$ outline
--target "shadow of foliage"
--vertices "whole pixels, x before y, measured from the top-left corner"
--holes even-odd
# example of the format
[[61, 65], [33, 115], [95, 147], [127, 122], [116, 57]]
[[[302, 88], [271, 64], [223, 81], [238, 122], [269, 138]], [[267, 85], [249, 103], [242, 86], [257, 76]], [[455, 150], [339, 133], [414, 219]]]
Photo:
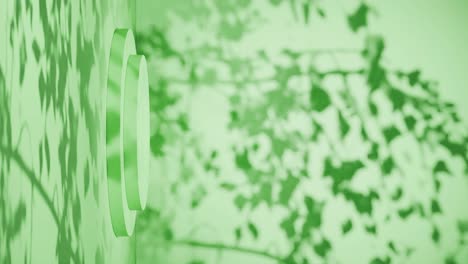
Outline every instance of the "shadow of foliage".
[[[100, 39], [89, 35], [81, 22], [77, 23], [71, 18], [76, 15], [83, 16], [90, 9], [97, 28], [102, 28], [104, 14], [102, 8], [105, 2], [93, 1], [33, 1], [27, 0], [7, 3], [7, 12], [10, 6], [14, 11], [9, 22], [7, 51], [11, 51], [13, 62], [9, 67], [9, 84], [5, 84], [5, 76], [0, 68], [0, 93], [2, 102], [0, 108], [0, 156], [1, 160], [0, 173], [1, 208], [0, 243], [0, 263], [11, 263], [23, 255], [24, 263], [35, 262], [31, 259], [34, 213], [34, 203], [43, 203], [48, 211], [49, 221], [44, 221], [42, 227], [51, 230], [56, 229], [56, 237], [43, 238], [55, 242], [55, 252], [50, 252], [51, 256], [55, 254], [57, 263], [85, 263], [84, 241], [80, 240], [82, 225], [82, 203], [88, 192], [91, 184], [96, 185], [100, 178], [90, 179], [90, 174], [97, 174], [98, 151], [99, 107], [90, 93], [92, 68], [96, 65], [102, 43]], [[35, 109], [35, 103], [21, 109], [26, 113], [30, 112], [40, 113], [41, 120], [32, 123], [28, 114], [12, 112], [12, 103], [21, 105], [22, 101], [15, 98], [24, 94], [37, 95], [39, 109]], [[79, 146], [80, 123], [84, 123], [86, 139], [90, 153], [82, 157], [84, 161], [79, 156], [83, 146]], [[13, 190], [9, 188], [16, 179], [17, 174], [32, 186], [30, 193], [24, 189]], [[10, 245], [16, 240], [26, 252], [13, 251]], [[100, 252], [102, 245], [98, 245], [96, 258], [103, 264], [104, 258]], [[27, 222], [31, 224], [27, 235], [19, 236]], [[18, 205], [12, 207], [17, 203], [12, 193], [21, 191]], [[94, 185], [95, 202], [99, 201], [99, 189]], [[36, 143], [31, 140], [31, 133], [40, 137]], [[34, 31], [29, 35], [25, 28], [30, 28]], [[30, 87], [31, 80], [36, 81], [37, 85]], [[12, 136], [12, 130], [21, 132]], [[41, 124], [41, 129], [37, 128], [35, 124]], [[72, 85], [76, 80], [77, 86]]]
[[[251, 6], [251, 1], [207, 1], [199, 4], [194, 10], [206, 10], [201, 13], [180, 10], [181, 6], [164, 9], [164, 16], [176, 15], [188, 24], [195, 20], [212, 21], [206, 26], [214, 29], [218, 44], [210, 42], [186, 49], [175, 48], [165, 31], [157, 27], [138, 34], [137, 43], [138, 49], [157, 65], [151, 70], [151, 109], [157, 126], [151, 139], [151, 147], [154, 157], [160, 158], [178, 153], [179, 164], [182, 168], [176, 177], [170, 180], [170, 197], [194, 211], [209, 196], [223, 191], [232, 194], [232, 204], [245, 219], [231, 230], [222, 230], [236, 239], [233, 243], [199, 241], [191, 235], [177, 237], [170, 223], [177, 216], [177, 209], [164, 211], [146, 212], [138, 228], [142, 243], [152, 249], [179, 246], [235, 252], [265, 257], [277, 263], [298, 264], [315, 263], [315, 260], [330, 261], [334, 246], [322, 229], [324, 209], [332, 199], [342, 199], [351, 205], [358, 217], [349, 214], [339, 227], [343, 237], [359, 227], [369, 236], [379, 239], [386, 247], [386, 253], [375, 256], [369, 263], [388, 263], [409, 258], [414, 249], [407, 245], [401, 245], [380, 235], [378, 228], [394, 219], [418, 218], [433, 230], [426, 236], [438, 247], [443, 231], [435, 219], [444, 213], [439, 200], [441, 186], [447, 176], [468, 173], [468, 134], [453, 104], [440, 98], [436, 82], [426, 79], [419, 69], [408, 72], [388, 67], [384, 61], [385, 41], [382, 35], [366, 33], [360, 50], [282, 50], [281, 54], [270, 54], [260, 49], [255, 56], [243, 57], [228, 49], [248, 33], [255, 30], [257, 21], [269, 18]], [[229, 102], [230, 115], [228, 125], [230, 134], [241, 135], [239, 140], [229, 143], [233, 153], [221, 153], [217, 150], [204, 148], [201, 138], [190, 126], [190, 100], [201, 87], [215, 91]], [[265, 207], [269, 209], [273, 218], [275, 209], [286, 212], [278, 226], [289, 249], [283, 252], [241, 246], [243, 241], [259, 241], [263, 235], [262, 225], [248, 216]], [[297, 23], [310, 23], [314, 19], [327, 19], [325, 10], [314, 1], [269, 1], [272, 7], [288, 4]], [[404, 185], [408, 178], [407, 166], [423, 168], [425, 179], [431, 186], [431, 191], [421, 199], [410, 199], [412, 190]], [[349, 30], [360, 35], [368, 30], [368, 17], [375, 13], [375, 8], [363, 2], [351, 14], [345, 14]], [[457, 255], [464, 250], [466, 219], [451, 219], [459, 232], [460, 241], [456, 247], [444, 252], [447, 263], [456, 263]], [[377, 184], [366, 191], [355, 188], [352, 183], [357, 176], [370, 170], [378, 175]], [[230, 158], [229, 164], [242, 173], [242, 180], [226, 181], [218, 159], [220, 154]], [[317, 177], [326, 183], [329, 198], [318, 197], [303, 187], [317, 182]], [[400, 142], [413, 142], [420, 158], [403, 157], [396, 147]], [[347, 69], [339, 64], [341, 55], [353, 56], [363, 61], [362, 68]], [[173, 64], [175, 60], [183, 72], [176, 77], [158, 69]], [[334, 62], [334, 68], [321, 71], [316, 58], [327, 58]], [[377, 218], [376, 208], [384, 201], [390, 201], [393, 205], [383, 210], [383, 221]], [[299, 115], [303, 129], [289, 129], [293, 114]], [[300, 165], [291, 167], [285, 156], [292, 152]], [[320, 162], [321, 175], [313, 175], [311, 167]], [[317, 162], [314, 147], [325, 152]], [[387, 186], [388, 179], [398, 179], [396, 186]], [[272, 75], [259, 77], [259, 69]], [[464, 171], [454, 171], [461, 161]], [[190, 263], [208, 263], [202, 259], [195, 259]], [[189, 192], [190, 199], [176, 200]], [[299, 79], [306, 85], [290, 85]], [[334, 86], [329, 84], [330, 79], [336, 80]], [[259, 158], [265, 165], [258, 165]], [[282, 57], [281, 63], [274, 58]], [[311, 61], [306, 66], [302, 61]]]

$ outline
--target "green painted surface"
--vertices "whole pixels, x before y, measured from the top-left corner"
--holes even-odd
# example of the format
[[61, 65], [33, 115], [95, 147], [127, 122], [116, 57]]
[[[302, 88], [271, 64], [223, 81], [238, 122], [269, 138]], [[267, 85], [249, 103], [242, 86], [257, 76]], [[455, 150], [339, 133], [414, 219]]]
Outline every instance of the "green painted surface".
[[[318, 263], [466, 263], [468, 259], [466, 240], [468, 229], [467, 126], [468, 36], [463, 28], [467, 21], [468, 5], [463, 1], [311, 1], [303, 0], [111, 1], [0, 0], [0, 263], [150, 263], [189, 264], [272, 263], [295, 264]], [[116, 27], [134, 30], [137, 52], [146, 56], [148, 73], [151, 129], [149, 147], [151, 152], [148, 198], [145, 211], [137, 214], [134, 235], [116, 238], [112, 226], [106, 172], [106, 123], [120, 122], [121, 118], [106, 114], [106, 92], [112, 36]], [[144, 128], [135, 119], [135, 131], [137, 141]], [[132, 152], [132, 143], [122, 142], [128, 154]], [[117, 183], [116, 188], [126, 194], [126, 189]]]

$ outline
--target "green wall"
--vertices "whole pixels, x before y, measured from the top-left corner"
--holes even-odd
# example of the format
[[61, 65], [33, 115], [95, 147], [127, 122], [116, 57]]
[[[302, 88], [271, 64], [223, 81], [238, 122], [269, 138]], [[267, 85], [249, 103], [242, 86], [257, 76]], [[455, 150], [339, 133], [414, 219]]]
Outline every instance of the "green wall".
[[[463, 0], [366, 1], [234, 0], [115, 1], [0, 0], [0, 263], [167, 263], [171, 264], [252, 263], [306, 264], [311, 263], [465, 263], [468, 258], [465, 242], [468, 229], [467, 135], [468, 61], [466, 25], [468, 6]], [[128, 238], [116, 238], [112, 231], [106, 185], [104, 104], [110, 46], [114, 29], [123, 27], [135, 30], [137, 51], [147, 56], [150, 84], [151, 108], [151, 165], [148, 208], [138, 215], [135, 234]]]

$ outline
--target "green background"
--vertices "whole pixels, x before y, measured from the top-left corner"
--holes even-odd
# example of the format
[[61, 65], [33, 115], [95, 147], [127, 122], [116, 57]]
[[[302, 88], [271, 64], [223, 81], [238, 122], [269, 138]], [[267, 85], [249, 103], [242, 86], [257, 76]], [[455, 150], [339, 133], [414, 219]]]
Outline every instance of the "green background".
[[[389, 144], [377, 140], [381, 152], [378, 158], [393, 157], [396, 164], [391, 173], [383, 173], [378, 162], [366, 161], [363, 169], [336, 173], [335, 177], [353, 176], [349, 183], [353, 195], [332, 191], [334, 176], [323, 177], [326, 157], [331, 157], [337, 166], [346, 160], [360, 160], [370, 143], [359, 136], [360, 119], [352, 110], [341, 108], [338, 94], [343, 85], [340, 75], [323, 81], [310, 76], [268, 77], [297, 64], [303, 71], [312, 65], [320, 72], [339, 69], [351, 71], [368, 67], [368, 59], [361, 54], [369, 35], [383, 37], [386, 46], [380, 63], [389, 71], [421, 72], [420, 82], [435, 79], [440, 95], [423, 97], [425, 101], [438, 100], [453, 102], [462, 122], [468, 122], [467, 98], [468, 42], [468, 4], [461, 0], [367, 1], [227, 1], [104, 1], [0, 0], [0, 151], [0, 263], [7, 263], [253, 263], [373, 263], [458, 263], [465, 263], [468, 258], [464, 237], [468, 229], [468, 184], [465, 171], [467, 138], [466, 127], [463, 123], [444, 125], [448, 132], [437, 132], [419, 142], [412, 141], [400, 118], [405, 109], [394, 109], [384, 95], [377, 95], [378, 116], [371, 116], [366, 102], [370, 88], [366, 80], [367, 72], [349, 78], [349, 86], [369, 125], [376, 120], [383, 127], [394, 122], [403, 134]], [[151, 90], [152, 128], [151, 147], [153, 156], [149, 190], [149, 208], [139, 216], [135, 236], [116, 239], [111, 228], [106, 188], [103, 107], [110, 43], [114, 29], [120, 27], [132, 28], [136, 33], [138, 50], [147, 56]], [[365, 16], [369, 19], [354, 31], [348, 19], [363, 5], [370, 7]], [[324, 130], [316, 139], [296, 139], [297, 134], [310, 136], [310, 116], [316, 117]], [[351, 128], [344, 138], [334, 109], [338, 107]], [[372, 202], [370, 215], [364, 212], [365, 197], [375, 189], [380, 198]], [[267, 123], [279, 126], [272, 134], [264, 131], [272, 107], [281, 116]], [[282, 94], [266, 98], [269, 91], [284, 89], [299, 92], [291, 99]], [[449, 110], [444, 109], [417, 123], [428, 126]], [[431, 140], [445, 137], [446, 133], [458, 144], [430, 144]], [[324, 88], [333, 103], [325, 104], [327, 96], [311, 92], [315, 83]], [[283, 223], [297, 211], [300, 216], [288, 229]], [[401, 199], [391, 200], [398, 186], [405, 191]], [[299, 59], [291, 61], [285, 49], [301, 54]], [[244, 113], [235, 125], [232, 119], [232, 110]], [[303, 168], [301, 155], [303, 147], [310, 157]], [[235, 104], [239, 100], [254, 109], [250, 112]], [[320, 225], [304, 224], [305, 219], [320, 219]], [[405, 81], [392, 81], [395, 85], [412, 90]], [[253, 169], [263, 171], [255, 181], [250, 177]], [[289, 187], [291, 194], [285, 202], [281, 193]], [[435, 191], [435, 178], [441, 182], [439, 191]], [[441, 159], [448, 168], [436, 166]], [[239, 197], [248, 197], [242, 207]], [[298, 176], [297, 185], [288, 180]], [[375, 49], [375, 39], [367, 44]], [[303, 169], [307, 176], [299, 177]]]

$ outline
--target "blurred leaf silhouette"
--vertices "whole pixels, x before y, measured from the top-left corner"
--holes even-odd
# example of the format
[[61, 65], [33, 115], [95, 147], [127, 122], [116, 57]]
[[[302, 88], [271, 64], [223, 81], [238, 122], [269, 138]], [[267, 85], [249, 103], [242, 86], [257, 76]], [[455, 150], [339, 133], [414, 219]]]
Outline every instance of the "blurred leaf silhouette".
[[[439, 98], [435, 82], [424, 79], [420, 69], [408, 72], [388, 68], [384, 62], [385, 44], [383, 36], [366, 32], [362, 49], [349, 52], [366, 62], [363, 68], [347, 69], [336, 64], [334, 70], [320, 71], [313, 59], [305, 68], [297, 62], [304, 58], [329, 57], [335, 61], [341, 50], [317, 50], [307, 51], [284, 49], [282, 55], [288, 63], [276, 63], [273, 55], [262, 50], [252, 57], [239, 56], [229, 50], [229, 45], [241, 41], [245, 34], [255, 31], [259, 21], [267, 20], [266, 14], [256, 11], [248, 1], [209, 1], [196, 3], [196, 10], [204, 10], [203, 16], [195, 11], [186, 17], [176, 5], [163, 11], [181, 17], [189, 24], [191, 20], [216, 21], [208, 26], [220, 30], [213, 33], [222, 41], [218, 44], [207, 43], [187, 49], [175, 48], [163, 30], [157, 27], [145, 32], [139, 32], [137, 46], [147, 57], [152, 57], [161, 65], [178, 60], [184, 73], [175, 78], [165, 72], [150, 68], [156, 79], [151, 83], [153, 114], [159, 129], [153, 132], [151, 143], [154, 156], [166, 156], [178, 149], [191, 172], [190, 178], [183, 175], [172, 179], [172, 195], [178, 197], [189, 188], [196, 197], [197, 206], [218, 189], [232, 195], [232, 205], [246, 218], [232, 229], [233, 242], [210, 242], [188, 237], [174, 237], [158, 240], [151, 230], [157, 230], [154, 224], [166, 217], [163, 213], [138, 224], [143, 236], [148, 236], [147, 247], [186, 245], [196, 248], [210, 248], [214, 251], [231, 251], [265, 257], [276, 263], [313, 263], [317, 260], [330, 261], [329, 256], [335, 249], [333, 243], [322, 231], [323, 213], [329, 202], [304, 191], [303, 185], [311, 183], [311, 156], [314, 146], [325, 146], [325, 153], [321, 161], [323, 170], [320, 178], [329, 180], [328, 190], [333, 197], [340, 197], [352, 206], [359, 217], [346, 216], [337, 230], [345, 237], [361, 226], [368, 236], [378, 237], [380, 226], [394, 217], [405, 219], [415, 214], [434, 228], [426, 237], [438, 243], [442, 234], [433, 217], [445, 211], [438, 201], [439, 188], [447, 174], [452, 174], [450, 156], [433, 155], [428, 149], [445, 148], [450, 155], [459, 157], [468, 170], [467, 133], [453, 105]], [[229, 133], [240, 134], [244, 139], [231, 143], [232, 155], [220, 152], [220, 156], [231, 157], [232, 166], [242, 173], [245, 183], [223, 179], [223, 167], [219, 166], [214, 174], [211, 166], [203, 166], [208, 158], [206, 154], [217, 150], [204, 148], [199, 141], [203, 135], [197, 135], [189, 126], [191, 114], [187, 104], [200, 85], [215, 90], [229, 102]], [[395, 146], [408, 138], [414, 139], [421, 155], [426, 177], [434, 186], [435, 193], [402, 206], [401, 201], [408, 198], [408, 187], [404, 185], [406, 163], [395, 151]], [[248, 218], [263, 204], [272, 212], [281, 207], [286, 213], [278, 224], [289, 250], [281, 252], [266, 249], [260, 244], [253, 248], [241, 246], [248, 240], [260, 241], [264, 235], [262, 223]], [[273, 9], [287, 2], [297, 23], [313, 23], [317, 19], [326, 19], [326, 11], [318, 1], [275, 1], [269, 3]], [[362, 2], [351, 14], [345, 14], [351, 32], [368, 31], [369, 16], [375, 14], [374, 7]], [[373, 264], [387, 263], [410, 256], [413, 249], [390, 240], [384, 242], [388, 250], [385, 255], [377, 255], [369, 261]], [[352, 186], [354, 181], [373, 167], [377, 167], [380, 173], [377, 187], [363, 191]], [[309, 128], [307, 133], [288, 129], [290, 114], [299, 112], [304, 116], [303, 125]], [[395, 208], [389, 206], [383, 222], [375, 219], [378, 201], [393, 201]], [[303, 162], [297, 169], [289, 168], [284, 156], [292, 152]], [[351, 155], [343, 150], [352, 140], [363, 147]], [[305, 78], [309, 84], [305, 90], [290, 84], [297, 78]], [[447, 259], [455, 263], [454, 257], [465, 247], [461, 241], [459, 246], [447, 254]], [[397, 186], [385, 187], [385, 180], [395, 177], [401, 177]], [[357, 96], [353, 81], [356, 77], [365, 80], [358, 88], [364, 91]], [[340, 80], [339, 91], [327, 84], [328, 79]], [[269, 69], [272, 75], [257, 77], [257, 69]], [[389, 110], [395, 118], [390, 122], [381, 122]], [[337, 136], [326, 124], [334, 122], [338, 131]], [[164, 140], [175, 136], [187, 143]], [[461, 231], [465, 226], [453, 218]], [[170, 217], [176, 217], [177, 210], [171, 210]], [[164, 228], [172, 230], [175, 226], [167, 224]], [[260, 154], [261, 148], [266, 148], [268, 153]], [[258, 158], [266, 165], [258, 166]], [[214, 188], [206, 182], [216, 182]], [[467, 232], [459, 231], [460, 238]], [[182, 85], [185, 89], [173, 88]]]

